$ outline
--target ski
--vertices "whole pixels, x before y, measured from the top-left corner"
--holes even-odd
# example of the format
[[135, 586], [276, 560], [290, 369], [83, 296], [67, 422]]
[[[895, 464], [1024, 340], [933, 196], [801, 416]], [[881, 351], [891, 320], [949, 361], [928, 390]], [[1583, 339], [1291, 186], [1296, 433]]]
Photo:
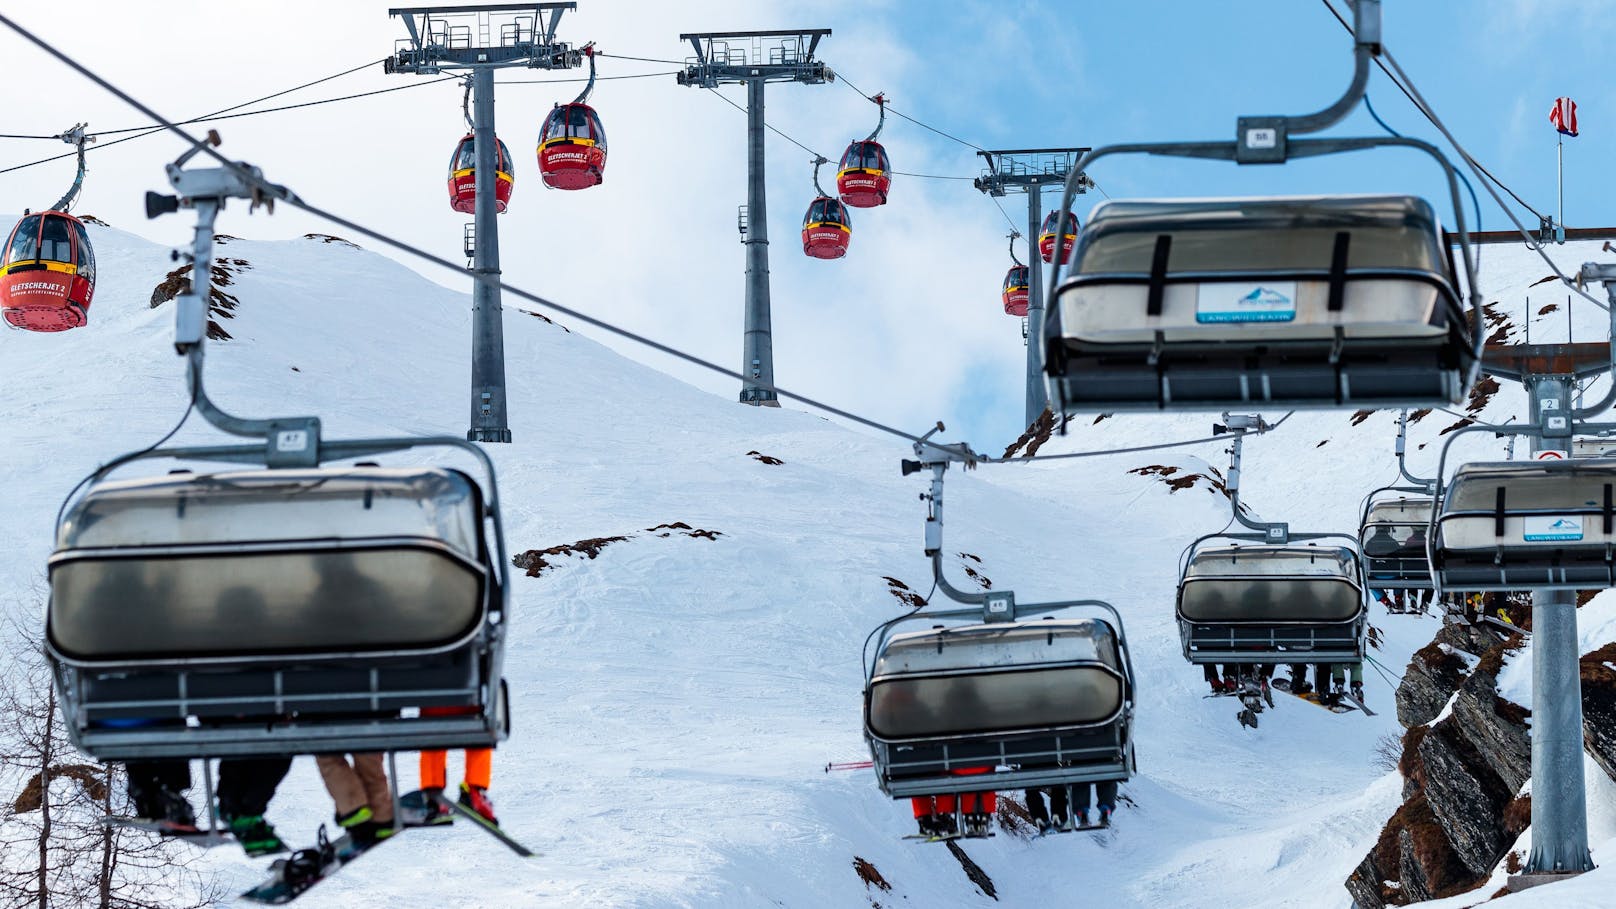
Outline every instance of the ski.
[[100, 822], [104, 827], [119, 827], [152, 831], [167, 839], [183, 840], [205, 848], [209, 848], [232, 841], [228, 828], [207, 829], [170, 820], [111, 815], [103, 817]]
[[485, 832], [499, 840], [518, 855], [524, 857], [535, 857], [536, 853], [504, 832], [498, 825], [490, 822], [476, 812], [440, 794], [436, 799], [441, 803], [460, 816], [470, 820]]
[[1081, 832], [1110, 830], [1110, 823], [1094, 823], [1069, 827], [1051, 827], [1038, 833], [1037, 838], [1052, 835]]
[[918, 834], [906, 835], [901, 839], [928, 843], [945, 842], [962, 839], [982, 839], [994, 837], [995, 833], [990, 832], [985, 834], [974, 835], [962, 833], [955, 833], [938, 835]]
[[359, 847], [345, 834], [334, 841], [328, 840], [323, 824], [318, 831], [316, 846], [295, 851], [288, 857], [275, 860], [271, 865], [269, 877], [261, 884], [242, 893], [240, 899], [263, 904], [282, 905], [291, 902], [308, 890], [380, 843], [380, 840], [368, 847]]
[[1350, 703], [1367, 716], [1374, 716], [1377, 714], [1368, 708], [1360, 699], [1348, 692], [1341, 692], [1340, 697]]

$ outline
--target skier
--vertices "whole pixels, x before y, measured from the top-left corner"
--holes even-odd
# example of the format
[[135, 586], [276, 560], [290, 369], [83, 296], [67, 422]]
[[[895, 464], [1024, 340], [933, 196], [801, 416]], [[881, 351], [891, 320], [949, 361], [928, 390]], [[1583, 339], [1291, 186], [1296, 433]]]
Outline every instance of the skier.
[[1090, 807], [1097, 801], [1099, 810], [1099, 826], [1108, 826], [1116, 805], [1118, 785], [1116, 781], [1105, 781], [1092, 784], [1097, 799], [1090, 800], [1091, 785], [1086, 783], [1079, 783], [1072, 787], [1062, 786], [1049, 787], [1049, 807], [1046, 811], [1042, 790], [1030, 789], [1025, 792], [1028, 810], [1040, 832], [1044, 833], [1051, 829], [1065, 827], [1069, 815], [1068, 790], [1071, 789], [1080, 800], [1075, 817], [1077, 827], [1088, 827]]
[[1300, 695], [1308, 694], [1314, 690], [1313, 686], [1308, 683], [1306, 677], [1308, 668], [1306, 664], [1289, 664], [1290, 676], [1290, 690], [1293, 694]]
[[[992, 817], [997, 807], [997, 793], [993, 789], [980, 792], [965, 792], [956, 797], [953, 793], [911, 798], [912, 809], [921, 835], [931, 837], [949, 836], [961, 832], [954, 816], [957, 810], [963, 814], [963, 835], [976, 837], [988, 835]], [[992, 768], [984, 767], [958, 768], [951, 771], [952, 775], [970, 776], [989, 772]]]
[[[218, 808], [220, 818], [250, 857], [285, 851], [286, 847], [264, 816], [268, 804], [291, 765], [291, 757], [223, 759], [219, 765]], [[194, 811], [184, 793], [191, 785], [189, 762], [183, 760], [130, 761], [126, 765], [129, 794], [138, 816], [166, 821], [185, 826], [195, 826]]]
[[1338, 663], [1331, 666], [1329, 694], [1320, 697], [1321, 702], [1333, 706], [1339, 702], [1339, 694], [1347, 690], [1346, 680], [1350, 669], [1350, 688], [1353, 698], [1364, 704], [1362, 663], [1342, 664]]
[[[492, 750], [484, 748], [465, 749], [464, 778], [459, 788], [458, 803], [487, 820], [491, 824], [498, 825], [493, 805], [487, 793], [491, 780]], [[447, 753], [443, 751], [425, 751], [420, 754], [419, 771], [420, 786], [427, 796], [428, 824], [444, 822], [450, 810], [438, 801], [446, 785], [447, 771]], [[423, 708], [422, 715], [430, 715], [434, 708]]]
[[324, 782], [335, 803], [335, 820], [344, 830], [352, 843], [360, 849], [366, 849], [396, 832], [391, 794], [383, 764], [383, 754], [379, 752], [317, 755], [316, 762]]

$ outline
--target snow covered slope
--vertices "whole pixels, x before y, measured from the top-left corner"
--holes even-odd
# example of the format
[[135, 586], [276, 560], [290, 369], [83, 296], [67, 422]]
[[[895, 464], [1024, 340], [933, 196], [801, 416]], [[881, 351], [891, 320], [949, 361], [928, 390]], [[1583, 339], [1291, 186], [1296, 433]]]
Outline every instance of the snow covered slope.
[[[1183, 663], [1171, 612], [1176, 560], [1185, 543], [1226, 523], [1228, 504], [1202, 482], [1179, 491], [1137, 467], [1178, 467], [1173, 477], [1227, 466], [1217, 447], [950, 472], [947, 548], [1020, 600], [1105, 597], [1123, 611], [1139, 677], [1139, 774], [1107, 843], [1082, 835], [1029, 840], [1008, 834], [964, 845], [998, 893], [984, 896], [944, 847], [908, 843], [908, 806], [883, 799], [867, 773], [824, 774], [825, 761], [861, 758], [859, 649], [870, 627], [899, 611], [888, 576], [924, 594], [931, 582], [921, 551], [921, 480], [897, 472], [906, 447], [801, 412], [747, 408], [695, 390], [531, 315], [508, 309], [505, 322], [514, 444], [494, 447], [514, 552], [615, 536], [594, 556], [557, 554], [539, 577], [517, 577], [509, 668], [516, 731], [496, 756], [493, 793], [506, 829], [545, 854], [522, 861], [470, 827], [408, 832], [302, 898], [299, 906], [884, 906], [1347, 906], [1343, 882], [1400, 799], [1398, 777], [1372, 762], [1377, 738], [1397, 734], [1388, 681], [1368, 671], [1368, 698], [1380, 716], [1336, 715], [1284, 696], [1254, 732], [1239, 728], [1229, 700], [1204, 700], [1200, 671]], [[209, 345], [208, 388], [222, 407], [247, 416], [319, 413], [330, 437], [406, 432], [461, 434], [466, 423], [468, 300], [364, 249], [315, 239], [267, 243], [230, 239], [223, 247], [239, 306], [219, 323], [233, 339]], [[0, 335], [7, 390], [0, 397], [0, 527], [14, 555], [0, 565], [0, 596], [37, 618], [55, 508], [73, 483], [98, 462], [156, 440], [183, 409], [182, 365], [169, 344], [173, 304], [148, 308], [152, 290], [172, 267], [163, 248], [116, 229], [92, 228], [103, 275], [88, 329], [56, 335]], [[1303, 530], [1353, 530], [1362, 494], [1395, 478], [1391, 447], [1396, 415], [1303, 414], [1248, 445], [1244, 496], [1258, 514]], [[1212, 415], [1078, 420], [1044, 452], [1144, 444], [1206, 435]], [[311, 761], [299, 761], [270, 810], [287, 838], [304, 843], [331, 810]], [[1526, 286], [1548, 272], [1522, 250], [1488, 249], [1489, 296], [1520, 325]], [[1376, 614], [1380, 662], [1394, 675], [1432, 634], [1436, 619]], [[255, 883], [262, 865], [224, 848], [206, 856], [229, 892]], [[1416, 423], [1412, 465], [1432, 470], [1439, 430], [1458, 418], [1435, 412]], [[1505, 388], [1477, 411], [1499, 421], [1521, 409], [1524, 396]], [[1564, 312], [1542, 315], [1533, 339], [1564, 338]], [[866, 884], [854, 860], [866, 860], [891, 889]], [[1557, 253], [1570, 268], [1593, 251], [1569, 246]], [[1471, 453], [1503, 450], [1490, 436], [1464, 446]], [[1580, 331], [1603, 330], [1603, 314], [1587, 312]], [[192, 424], [179, 442], [214, 437]], [[404, 786], [414, 787], [413, 760], [404, 756]]]

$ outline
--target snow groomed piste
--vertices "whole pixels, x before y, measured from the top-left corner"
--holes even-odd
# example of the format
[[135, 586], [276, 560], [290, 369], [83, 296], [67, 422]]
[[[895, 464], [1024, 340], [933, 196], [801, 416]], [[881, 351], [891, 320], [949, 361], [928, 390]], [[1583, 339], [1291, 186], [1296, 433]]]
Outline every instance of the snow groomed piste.
[[[494, 463], [481, 447], [448, 437], [324, 438], [319, 417], [239, 418], [214, 405], [202, 382], [215, 218], [227, 199], [296, 198], [249, 167], [216, 155], [217, 136], [198, 142], [168, 169], [175, 193], [151, 211], [195, 210], [192, 289], [177, 298], [175, 346], [186, 358], [190, 406], [216, 428], [255, 444], [147, 448], [114, 458], [68, 495], [51, 560], [47, 647], [74, 745], [99, 760], [201, 759], [211, 792], [209, 759], [490, 747], [511, 734], [505, 667], [511, 579]], [[1136, 151], [1260, 163], [1402, 143], [1439, 160], [1452, 192], [1463, 273], [1456, 273], [1430, 204], [1408, 196], [1107, 203], [1077, 232], [1071, 271], [1051, 275], [1052, 314], [1041, 340], [1060, 414], [1217, 408], [1406, 409], [1460, 404], [1485, 367], [1475, 267], [1450, 162], [1416, 140], [1289, 138], [1332, 126], [1361, 98], [1368, 59], [1379, 51], [1378, 3], [1359, 0], [1358, 76], [1344, 98], [1319, 116], [1266, 119], [1233, 142], [1103, 147], [1083, 160]], [[1313, 666], [1319, 703], [1367, 710], [1361, 688], [1370, 589], [1433, 589], [1433, 596], [1530, 588], [1557, 593], [1616, 585], [1610, 554], [1616, 461], [1461, 465], [1451, 477], [1391, 490], [1429, 496], [1366, 503], [1354, 533], [1293, 532], [1288, 523], [1251, 521], [1238, 501], [1241, 442], [1278, 427], [1238, 413], [1216, 431], [1234, 442], [1227, 489], [1232, 517], [1252, 533], [1211, 533], [1192, 542], [1181, 561], [1176, 612], [1184, 658], [1208, 669], [1214, 692], [1241, 696], [1240, 725], [1256, 730], [1273, 666]], [[1134, 736], [1140, 697], [1121, 612], [1098, 598], [1020, 604], [1011, 590], [967, 592], [946, 579], [942, 538], [943, 475], [951, 463], [992, 463], [963, 445], [931, 441], [937, 429], [917, 438], [903, 473], [931, 472], [924, 549], [937, 590], [968, 609], [915, 608], [875, 628], [865, 660], [864, 732], [881, 792], [913, 801], [924, 840], [991, 837], [996, 791], [1025, 789], [1046, 832], [1105, 829], [1138, 765]], [[284, 903], [363, 851], [325, 837], [281, 863], [277, 878], [245, 897]], [[1510, 431], [1550, 441], [1609, 428], [1593, 422], [1613, 401], [1574, 408], [1566, 384], [1532, 388], [1539, 423]], [[463, 452], [482, 476], [447, 467], [326, 466], [431, 447]], [[247, 463], [252, 470], [110, 479], [115, 470], [156, 459]], [[879, 160], [837, 176], [887, 176], [876, 128], [859, 153]], [[1523, 349], [1513, 361], [1520, 378], [1543, 378], [1547, 356]], [[1534, 824], [1575, 841], [1575, 827], [1534, 806]], [[886, 204], [886, 183], [855, 186], [859, 208]], [[1050, 224], [1067, 223], [1077, 172]], [[924, 619], [959, 623], [898, 633], [900, 624]], [[1284, 690], [1306, 696], [1305, 674], [1294, 668]], [[64, 261], [82, 274], [87, 238]], [[1544, 726], [1581, 721], [1545, 710]], [[546, 171], [546, 184], [570, 190], [568, 178]], [[187, 166], [200, 153], [224, 166]]]

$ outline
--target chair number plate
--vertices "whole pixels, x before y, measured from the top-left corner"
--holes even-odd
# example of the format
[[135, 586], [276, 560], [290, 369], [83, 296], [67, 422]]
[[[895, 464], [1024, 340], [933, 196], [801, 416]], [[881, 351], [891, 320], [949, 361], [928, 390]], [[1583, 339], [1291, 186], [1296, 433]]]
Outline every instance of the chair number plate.
[[1277, 130], [1273, 128], [1251, 128], [1246, 131], [1246, 147], [1253, 149], [1271, 149], [1277, 147]]
[[285, 452], [305, 451], [309, 444], [308, 432], [304, 430], [284, 430], [276, 432], [275, 443], [276, 451]]

